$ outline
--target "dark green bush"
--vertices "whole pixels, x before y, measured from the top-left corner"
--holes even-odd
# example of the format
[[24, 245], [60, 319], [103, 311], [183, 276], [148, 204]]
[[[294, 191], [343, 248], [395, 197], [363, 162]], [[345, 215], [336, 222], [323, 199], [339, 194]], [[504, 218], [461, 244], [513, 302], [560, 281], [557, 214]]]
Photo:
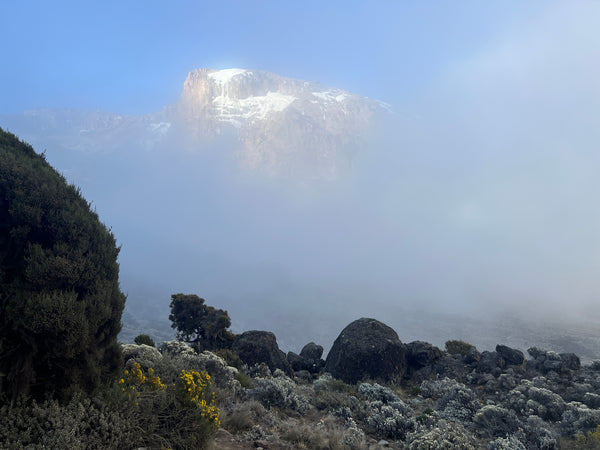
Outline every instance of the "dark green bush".
[[148, 345], [152, 347], [155, 347], [155, 343], [151, 337], [149, 335], [145, 334], [141, 334], [134, 338], [134, 340], [135, 344], [140, 345]]
[[470, 349], [475, 348], [475, 346], [460, 340], [450, 340], [445, 343], [445, 349], [448, 354], [452, 355], [456, 354], [465, 355], [469, 352]]
[[115, 377], [121, 367], [120, 350], [116, 339], [121, 327], [121, 319], [125, 298], [119, 287], [117, 258], [119, 251], [114, 236], [101, 222], [77, 188], [71, 185], [28, 145], [19, 141], [15, 136], [0, 129], [0, 372], [4, 375], [0, 384], [0, 398], [15, 400], [20, 394], [30, 394], [39, 400], [50, 394], [67, 399], [74, 391], [81, 390], [90, 393]]
[[237, 353], [229, 349], [219, 349], [212, 352], [223, 359], [229, 366], [234, 367], [241, 371], [244, 363], [243, 362]]
[[252, 378], [246, 374], [241, 370], [239, 370], [235, 375], [234, 377], [240, 384], [243, 388], [247, 389], [251, 389], [253, 386]]

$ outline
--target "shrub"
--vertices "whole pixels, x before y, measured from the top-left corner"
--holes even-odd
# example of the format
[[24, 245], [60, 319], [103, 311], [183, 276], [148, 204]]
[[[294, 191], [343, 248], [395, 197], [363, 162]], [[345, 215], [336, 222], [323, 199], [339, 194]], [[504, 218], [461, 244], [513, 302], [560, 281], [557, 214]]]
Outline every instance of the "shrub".
[[585, 448], [596, 448], [600, 447], [600, 424], [595, 429], [590, 431], [585, 434], [582, 433], [577, 435], [576, 440], [579, 445]]
[[456, 382], [438, 399], [438, 408], [441, 417], [451, 420], [465, 422], [471, 421], [475, 412], [479, 409], [480, 405], [474, 393], [461, 383]]
[[352, 449], [361, 449], [365, 447], [365, 443], [366, 439], [365, 433], [358, 427], [355, 421], [350, 417], [346, 422], [344, 429], [342, 441], [343, 445]]
[[426, 398], [432, 398], [436, 399], [440, 397], [451, 388], [458, 384], [456, 380], [446, 377], [440, 380], [435, 379], [433, 380], [425, 380], [422, 382], [420, 387], [421, 395]]
[[252, 378], [247, 375], [241, 370], [239, 370], [234, 376], [235, 380], [237, 380], [244, 389], [250, 389], [254, 387], [253, 383]]
[[521, 441], [518, 437], [514, 436], [508, 436], [504, 438], [500, 437], [490, 442], [489, 446], [489, 450], [527, 450], [527, 448]]
[[540, 417], [544, 420], [549, 420], [556, 421], [560, 420], [566, 408], [564, 400], [557, 394], [547, 389], [534, 386], [534, 384], [528, 381], [524, 381], [509, 393], [507, 401], [508, 406], [517, 412], [526, 416], [535, 415]]
[[205, 372], [189, 371], [182, 370], [179, 379], [173, 384], [165, 386], [153, 376], [149, 368], [147, 376], [142, 373], [137, 366], [128, 374], [131, 380], [130, 384], [138, 388], [127, 391], [127, 378], [122, 379], [121, 387], [128, 393], [128, 398], [132, 397], [131, 392], [137, 392], [130, 408], [134, 408], [135, 423], [145, 437], [144, 445], [150, 447], [158, 444], [162, 447], [175, 449], [202, 448], [213, 436], [220, 424], [219, 411], [215, 405], [214, 396], [211, 387], [210, 375]]
[[501, 437], [515, 432], [519, 428], [519, 423], [515, 412], [499, 406], [493, 405], [486, 405], [476, 412], [473, 418], [473, 422], [480, 426], [485, 433], [492, 437]]
[[470, 349], [475, 349], [475, 346], [460, 340], [450, 340], [445, 343], [445, 349], [448, 354], [452, 355], [459, 354], [463, 356], [467, 355]]
[[222, 427], [232, 433], [237, 433], [250, 430], [255, 424], [259, 422], [266, 413], [266, 411], [262, 404], [254, 400], [233, 404], [226, 409], [222, 415]]
[[420, 429], [408, 435], [407, 439], [410, 443], [408, 447], [411, 450], [440, 450], [444, 449], [469, 450], [474, 450], [481, 447], [475, 447], [472, 443], [474, 439], [465, 429], [460, 423], [448, 423], [440, 420], [437, 427], [423, 433]]
[[39, 403], [18, 401], [11, 407], [4, 405], [0, 408], [0, 448], [9, 449], [29, 449], [33, 450], [66, 448], [76, 450], [99, 450], [109, 448], [134, 448], [142, 443], [139, 439], [139, 432], [135, 426], [127, 408], [115, 408], [100, 398], [89, 399], [77, 394], [64, 404], [52, 399]]
[[364, 396], [370, 401], [380, 401], [386, 403], [396, 402], [400, 401], [399, 397], [390, 389], [384, 386], [382, 386], [376, 383], [372, 384], [368, 383], [361, 383], [358, 389], [358, 393]]
[[558, 448], [557, 440], [555, 437], [556, 432], [551, 431], [550, 426], [539, 417], [535, 416], [531, 416], [526, 419], [523, 430], [525, 437], [526, 435], [527, 448], [537, 448], [547, 450]]
[[229, 366], [237, 368], [238, 370], [242, 370], [243, 366], [243, 362], [237, 353], [229, 349], [219, 349], [213, 352], [213, 353], [223, 359]]
[[344, 426], [335, 419], [329, 416], [320, 420], [316, 425], [303, 421], [293, 422], [285, 428], [282, 438], [294, 444], [294, 448], [302, 448], [320, 450], [335, 450], [364, 448], [364, 433], [358, 428], [351, 418]]
[[22, 393], [29, 393], [39, 400], [50, 394], [67, 399], [76, 389], [91, 393], [101, 385], [115, 379], [122, 364], [117, 340], [125, 298], [119, 287], [118, 248], [113, 234], [105, 227], [77, 188], [71, 185], [28, 145], [19, 141], [15, 136], [0, 129], [0, 258], [0, 373], [5, 375], [0, 386], [0, 397], [15, 399]]
[[180, 380], [176, 385], [177, 398], [182, 406], [190, 408], [196, 408], [200, 409], [202, 417], [206, 417], [211, 426], [218, 428], [219, 424], [219, 411], [215, 405], [214, 393], [209, 393], [208, 388], [210, 385], [210, 375], [206, 372], [188, 371], [182, 370]]
[[412, 410], [393, 393], [389, 388], [376, 384], [362, 383], [359, 387], [358, 392], [369, 400], [366, 405], [366, 413], [364, 421], [370, 431], [380, 437], [398, 439], [404, 439], [407, 433], [415, 429], [416, 425], [415, 420], [411, 419], [412, 414]]
[[600, 421], [600, 410], [589, 409], [587, 406], [575, 403], [572, 403], [567, 406], [567, 410], [563, 414], [561, 422], [561, 432], [565, 435], [575, 437], [579, 435], [585, 435], [590, 431], [595, 430]]
[[423, 425], [430, 421], [430, 419], [434, 413], [434, 411], [430, 408], [426, 408], [421, 415], [417, 416], [415, 419], [419, 424]]
[[153, 368], [149, 368], [147, 372], [147, 376], [143, 374], [140, 364], [135, 362], [130, 370], [125, 370], [124, 377], [119, 380], [119, 384], [123, 392], [127, 392], [130, 398], [140, 395], [141, 391], [148, 390], [152, 391], [157, 390], [166, 390], [166, 385], [162, 383], [159, 377], [155, 375]]
[[145, 334], [141, 334], [134, 338], [134, 340], [135, 344], [140, 345], [148, 345], [152, 347], [155, 347], [155, 343], [153, 340], [149, 335]]
[[284, 408], [300, 413], [306, 412], [310, 407], [308, 400], [304, 395], [295, 392], [296, 386], [294, 382], [286, 376], [275, 378], [260, 378], [254, 379], [254, 388], [250, 390], [246, 391], [249, 396], [256, 399], [268, 407], [273, 406]]

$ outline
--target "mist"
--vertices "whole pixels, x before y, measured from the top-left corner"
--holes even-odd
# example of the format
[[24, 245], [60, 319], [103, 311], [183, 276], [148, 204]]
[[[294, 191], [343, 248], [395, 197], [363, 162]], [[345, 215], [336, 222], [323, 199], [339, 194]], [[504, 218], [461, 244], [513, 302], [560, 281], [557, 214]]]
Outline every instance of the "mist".
[[[282, 349], [297, 351], [310, 340], [329, 348], [343, 326], [360, 317], [374, 317], [394, 327], [403, 341], [424, 340], [441, 346], [447, 339], [464, 339], [486, 349], [499, 342], [521, 348], [561, 336], [563, 344], [576, 332], [600, 335], [599, 319], [600, 225], [599, 193], [600, 91], [600, 36], [597, 32], [597, 3], [556, 4], [523, 15], [453, 58], [438, 57], [431, 72], [412, 89], [399, 84], [402, 58], [391, 45], [378, 49], [378, 62], [388, 59], [391, 70], [375, 91], [388, 94], [393, 113], [376, 121], [365, 145], [335, 177], [324, 179], [306, 167], [279, 175], [241, 168], [235, 138], [226, 136], [194, 145], [178, 133], [158, 146], [149, 146], [133, 132], [123, 135], [120, 144], [89, 151], [71, 150], [48, 137], [32, 142], [68, 180], [78, 185], [122, 246], [120, 260], [122, 289], [127, 293], [124, 340], [139, 332], [169, 337], [168, 305], [173, 292], [195, 293], [210, 305], [228, 310], [235, 333], [254, 328], [274, 331]], [[590, 346], [576, 351], [584, 356], [600, 356]], [[27, 140], [27, 133], [7, 127]]]

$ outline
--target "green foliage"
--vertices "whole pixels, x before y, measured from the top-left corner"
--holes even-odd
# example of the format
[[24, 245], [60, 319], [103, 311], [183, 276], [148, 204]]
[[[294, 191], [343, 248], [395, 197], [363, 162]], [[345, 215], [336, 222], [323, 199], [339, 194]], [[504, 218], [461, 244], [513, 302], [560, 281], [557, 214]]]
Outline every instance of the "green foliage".
[[222, 427], [231, 433], [235, 434], [247, 431], [260, 422], [267, 413], [267, 411], [261, 403], [255, 400], [248, 400], [242, 402], [236, 403], [229, 401], [222, 415]]
[[141, 334], [134, 338], [134, 340], [135, 344], [140, 345], [148, 345], [152, 347], [155, 347], [155, 343], [151, 337], [149, 335], [145, 334]]
[[101, 222], [77, 188], [71, 185], [47, 163], [43, 155], [36, 154], [32, 147], [19, 141], [15, 136], [0, 129], [0, 375], [0, 397], [14, 400], [21, 394], [30, 394], [39, 399], [52, 393], [63, 399], [80, 389], [90, 393], [103, 383], [115, 378], [121, 365], [119, 348], [116, 341], [125, 299], [119, 287], [117, 258], [119, 251], [113, 235]]
[[420, 385], [413, 385], [412, 387], [411, 385], [410, 391], [412, 395], [416, 396], [421, 394], [421, 389]]
[[156, 376], [153, 368], [149, 368], [145, 376], [139, 363], [135, 362], [130, 370], [125, 370], [124, 375], [119, 381], [119, 384], [123, 392], [127, 392], [130, 398], [139, 396], [142, 391], [147, 390], [153, 391], [156, 390], [166, 390], [166, 385], [161, 382], [160, 377]]
[[447, 353], [451, 355], [458, 354], [465, 356], [468, 353], [470, 349], [475, 348], [475, 346], [460, 340], [450, 340], [445, 343], [445, 348]]
[[12, 407], [4, 404], [0, 409], [0, 449], [26, 449], [31, 450], [54, 449], [97, 450], [112, 448], [134, 448], [139, 442], [139, 433], [126, 408], [116, 408], [104, 399], [99, 397], [91, 399], [75, 394], [69, 402], [62, 404], [53, 399], [39, 403], [18, 401]]
[[188, 295], [179, 293], [171, 295], [171, 302], [170, 304], [171, 312], [168, 319], [172, 321], [172, 328], [177, 329], [177, 339], [194, 344], [202, 350], [212, 350], [229, 347], [234, 338], [232, 333], [227, 330], [231, 325], [231, 321], [226, 310], [218, 310], [211, 306], [205, 305], [205, 300], [195, 295]]
[[175, 386], [176, 392], [176, 396], [181, 406], [198, 410], [202, 418], [214, 429], [217, 430], [220, 424], [219, 415], [219, 411], [215, 404], [215, 393], [210, 391], [211, 379], [210, 375], [206, 372], [190, 371], [182, 370], [180, 377]]
[[249, 389], [253, 388], [253, 385], [252, 378], [242, 371], [240, 370], [234, 375], [234, 379], [237, 380], [244, 389]]
[[595, 430], [590, 431], [586, 434], [577, 434], [576, 439], [577, 448], [600, 448], [600, 425], [598, 425]]
[[[0, 448], [40, 450], [65, 448], [78, 450], [97, 449], [158, 448], [183, 449], [204, 449], [219, 425], [219, 411], [214, 404], [209, 376], [204, 373], [182, 371], [179, 381], [169, 386], [164, 385], [150, 367], [144, 374], [139, 364], [135, 364], [114, 387], [104, 389], [91, 399], [76, 393], [68, 402], [60, 403], [53, 399], [41, 402], [17, 400], [13, 406], [6, 404], [0, 407]], [[192, 380], [183, 379], [184, 374]]]
[[429, 418], [427, 417], [432, 415], [434, 411], [430, 408], [426, 408], [421, 415], [417, 416], [415, 420], [419, 423], [421, 424], [425, 424]]
[[237, 353], [227, 348], [222, 348], [224, 349], [219, 349], [214, 351], [213, 353], [223, 359], [227, 364], [229, 366], [237, 368], [238, 370], [242, 370], [243, 362]]

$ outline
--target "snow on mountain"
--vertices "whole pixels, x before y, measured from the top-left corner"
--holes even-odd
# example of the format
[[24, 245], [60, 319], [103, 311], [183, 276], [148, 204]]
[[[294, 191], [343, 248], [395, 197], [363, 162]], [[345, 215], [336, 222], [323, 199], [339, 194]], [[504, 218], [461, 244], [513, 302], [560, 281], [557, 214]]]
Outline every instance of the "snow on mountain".
[[317, 83], [283, 77], [269, 72], [234, 68], [222, 70], [201, 69], [190, 72], [185, 81], [180, 99], [160, 112], [139, 116], [127, 116], [89, 111], [42, 109], [20, 115], [0, 116], [0, 126], [7, 127], [32, 143], [52, 144], [73, 150], [92, 151], [108, 151], [137, 145], [155, 147], [170, 139], [184, 137], [176, 140], [199, 149], [208, 139], [223, 135], [232, 136], [239, 144], [237, 156], [241, 166], [274, 174], [287, 174], [307, 170], [319, 177], [335, 176], [364, 145], [364, 139], [375, 114], [386, 111], [385, 104], [335, 88], [325, 88]]

